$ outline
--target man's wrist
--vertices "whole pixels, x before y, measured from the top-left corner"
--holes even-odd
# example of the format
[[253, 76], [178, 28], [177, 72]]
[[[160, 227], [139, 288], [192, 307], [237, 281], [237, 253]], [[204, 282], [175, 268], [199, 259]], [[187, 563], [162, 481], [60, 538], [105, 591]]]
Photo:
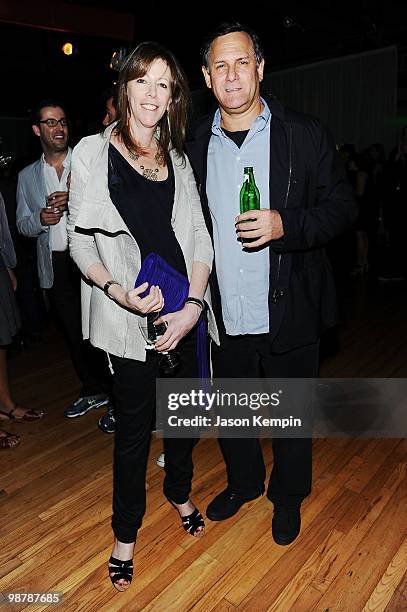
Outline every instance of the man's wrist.
[[42, 228], [47, 228], [48, 226], [48, 225], [45, 221], [43, 217], [43, 211], [46, 209], [41, 209], [39, 216], [39, 218], [40, 224]]

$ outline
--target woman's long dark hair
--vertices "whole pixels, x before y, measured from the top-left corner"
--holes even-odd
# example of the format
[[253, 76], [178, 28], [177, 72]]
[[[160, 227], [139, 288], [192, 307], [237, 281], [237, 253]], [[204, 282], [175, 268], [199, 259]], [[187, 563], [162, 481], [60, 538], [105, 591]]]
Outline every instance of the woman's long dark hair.
[[130, 108], [127, 93], [127, 82], [144, 76], [153, 62], [158, 59], [163, 60], [170, 69], [171, 77], [171, 103], [158, 124], [159, 130], [159, 139], [158, 143], [159, 151], [164, 157], [171, 147], [184, 159], [184, 146], [188, 107], [190, 100], [190, 94], [185, 74], [173, 54], [168, 50], [156, 42], [142, 42], [127, 57], [119, 75], [118, 86], [118, 123], [115, 129], [116, 134], [121, 138], [125, 147], [139, 155], [143, 154], [143, 149], [135, 142], [131, 135], [129, 122], [130, 116]]

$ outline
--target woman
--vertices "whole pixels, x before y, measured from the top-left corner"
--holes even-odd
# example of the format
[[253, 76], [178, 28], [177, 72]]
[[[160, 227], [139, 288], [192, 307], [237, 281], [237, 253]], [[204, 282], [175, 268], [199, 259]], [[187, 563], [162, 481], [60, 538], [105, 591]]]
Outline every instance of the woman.
[[356, 168], [354, 189], [359, 208], [359, 215], [355, 225], [356, 243], [356, 264], [351, 274], [355, 277], [368, 273], [370, 263], [374, 261], [374, 247], [376, 247], [381, 198], [383, 189], [382, 184], [382, 174], [383, 168], [381, 148], [379, 143], [375, 143], [354, 158]]
[[[16, 256], [8, 224], [4, 201], [0, 193], [0, 422], [34, 421], [42, 418], [44, 413], [19, 406], [15, 401], [10, 392], [7, 369], [7, 347], [12, 341], [20, 326], [20, 318], [14, 294], [17, 288], [17, 280], [13, 270], [16, 265]], [[21, 441], [20, 437], [0, 429], [0, 450], [7, 450], [16, 447]]]
[[[114, 453], [113, 528], [115, 539], [109, 566], [110, 579], [118, 590], [128, 589], [132, 578], [132, 560], [136, 534], [145, 511], [145, 476], [151, 430], [155, 409], [155, 380], [158, 373], [158, 354], [182, 345], [182, 365], [178, 375], [184, 377], [197, 377], [194, 329], [201, 315], [204, 297], [208, 302], [207, 285], [213, 254], [191, 168], [183, 153], [188, 94], [185, 76], [171, 53], [157, 43], [141, 43], [128, 57], [120, 73], [118, 88], [118, 122], [108, 127], [103, 134], [82, 139], [73, 153], [68, 229], [71, 254], [87, 280], [82, 291], [83, 327], [85, 337], [108, 353], [113, 370], [117, 421]], [[148, 287], [146, 282], [132, 290], [143, 259], [151, 252], [159, 254], [170, 265], [189, 278], [189, 297], [180, 311], [163, 315], [167, 330], [156, 344], [156, 351], [146, 351], [146, 343], [141, 332], [143, 318], [149, 313], [159, 313], [165, 303], [159, 286]], [[189, 498], [192, 475], [192, 451], [194, 440], [164, 439], [165, 467], [164, 494], [177, 509], [188, 532], [195, 536], [203, 536], [204, 524], [202, 517]], [[216, 327], [210, 310], [209, 331], [216, 340]]]

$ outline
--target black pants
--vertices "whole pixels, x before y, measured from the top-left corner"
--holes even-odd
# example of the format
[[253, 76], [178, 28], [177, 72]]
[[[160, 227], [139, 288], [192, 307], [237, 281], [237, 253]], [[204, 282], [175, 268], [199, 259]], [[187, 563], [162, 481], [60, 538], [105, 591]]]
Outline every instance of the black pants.
[[89, 342], [83, 340], [81, 324], [80, 279], [79, 270], [69, 255], [68, 251], [60, 252], [54, 251], [52, 255], [54, 278], [53, 286], [47, 292], [52, 306], [54, 310], [69, 349], [72, 362], [76, 373], [82, 384], [80, 396], [86, 396], [98, 394], [109, 391], [109, 375], [104, 352], [97, 348], [91, 346]]
[[[280, 378], [312, 378], [317, 376], [319, 364], [319, 342], [284, 353], [274, 353], [270, 351], [266, 333], [261, 335], [227, 336], [221, 348], [213, 346], [213, 373], [216, 378], [257, 378], [262, 376]], [[294, 505], [299, 503], [311, 492], [312, 474], [312, 439], [299, 439], [277, 438], [273, 440], [274, 463], [268, 487], [267, 496], [271, 501]], [[260, 442], [257, 438], [231, 439], [224, 438], [219, 440], [226, 464], [229, 490], [248, 498], [260, 495], [263, 490], [266, 473]]]
[[[116, 423], [114, 458], [113, 509], [112, 526], [115, 535], [121, 542], [130, 543], [136, 540], [136, 533], [142, 522], [146, 504], [145, 478], [151, 435], [151, 431], [155, 416], [156, 379], [159, 375], [158, 368], [158, 357], [156, 351], [147, 351], [147, 358], [145, 362], [111, 356], [114, 373], [114, 392]], [[189, 498], [193, 473], [192, 452], [195, 439], [174, 439], [164, 438], [165, 464], [164, 495], [176, 503], [185, 503]], [[197, 368], [195, 334], [189, 334], [179, 347], [182, 358], [182, 364], [177, 376], [182, 378], [197, 377], [198, 373]]]

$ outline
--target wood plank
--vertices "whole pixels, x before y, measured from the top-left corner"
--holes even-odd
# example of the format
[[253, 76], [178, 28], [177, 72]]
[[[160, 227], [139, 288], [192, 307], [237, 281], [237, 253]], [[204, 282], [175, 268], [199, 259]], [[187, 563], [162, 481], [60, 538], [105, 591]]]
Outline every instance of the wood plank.
[[[47, 470], [37, 478], [34, 476], [30, 482], [26, 483], [23, 487], [11, 485], [12, 491], [6, 490], [7, 496], [4, 502], [5, 507], [15, 506], [17, 510], [24, 512], [24, 508], [20, 508], [25, 502], [34, 501], [34, 497], [48, 501], [50, 493], [55, 499], [59, 494], [61, 500], [65, 490], [64, 484], [66, 483], [69, 490], [73, 486], [77, 486], [78, 482], [89, 479], [89, 470], [92, 470], [92, 474], [97, 473], [103, 465], [109, 465], [111, 462], [111, 449], [103, 444], [99, 445], [92, 442], [85, 446], [82, 451], [75, 455], [74, 464], [65, 465], [64, 478], [57, 478], [60, 473], [61, 464], [57, 463], [52, 470]], [[13, 514], [18, 517], [18, 511]]]
[[[354, 501], [355, 494], [350, 491], [340, 491], [332, 500], [320, 516], [317, 529], [308, 528], [302, 534], [301, 538], [296, 540], [290, 547], [286, 547], [286, 551], [272, 569], [266, 573], [240, 604], [238, 609], [251, 610], [257, 605], [260, 609], [267, 609], [268, 605], [276, 599], [287, 585], [297, 574], [303, 566], [309, 556], [309, 551], [318, 547], [333, 529], [337, 521]], [[228, 593], [227, 599], [236, 605], [236, 601]]]
[[45, 445], [50, 445], [51, 439], [56, 437], [62, 441], [58, 444], [52, 444], [52, 450], [48, 450], [44, 453], [37, 453], [31, 460], [26, 463], [25, 469], [17, 472], [13, 471], [5, 476], [3, 486], [8, 495], [39, 479], [53, 471], [59, 469], [68, 460], [72, 466], [78, 463], [86, 461], [87, 457], [95, 452], [105, 451], [107, 456], [111, 456], [112, 450], [112, 440], [107, 436], [100, 437], [98, 432], [93, 430], [85, 433], [81, 430], [77, 434], [64, 439], [61, 433], [66, 428], [65, 424], [61, 424], [58, 428], [54, 427], [45, 438], [43, 441]]
[[[335, 463], [335, 467], [331, 466], [331, 473], [324, 481], [323, 485], [315, 494], [312, 499], [312, 503], [303, 504], [302, 519], [302, 532], [299, 539], [291, 546], [295, 548], [299, 541], [303, 545], [302, 539], [305, 532], [312, 527], [313, 522], [318, 520], [320, 516], [325, 516], [332, 504], [332, 502], [340, 493], [343, 489], [345, 483], [351, 476], [354, 470], [354, 464], [359, 465], [360, 459], [356, 456], [350, 456], [350, 459], [345, 453], [345, 456], [340, 455]], [[226, 598], [234, 604], [238, 606], [252, 591], [260, 581], [271, 569], [274, 565], [288, 550], [284, 547], [276, 547], [272, 545], [273, 556], [268, 552], [261, 564], [257, 564], [253, 571], [248, 570], [245, 576], [241, 576], [239, 581], [227, 592]], [[282, 554], [274, 552], [274, 548]], [[367, 445], [364, 443], [363, 448]]]
[[384, 610], [394, 594], [403, 576], [407, 566], [407, 537], [397, 551], [383, 575], [363, 608], [362, 612], [374, 612]]
[[94, 479], [86, 484], [80, 483], [76, 488], [72, 488], [70, 493], [56, 503], [51, 505], [45, 510], [38, 515], [42, 521], [46, 521], [57, 515], [59, 521], [63, 520], [64, 516], [77, 512], [78, 506], [83, 510], [94, 504], [96, 500], [102, 496], [104, 491], [109, 490], [112, 486], [112, 475], [110, 466], [107, 466], [94, 475]]
[[[218, 610], [218, 605], [225, 600], [236, 607], [239, 598], [237, 594], [239, 586], [241, 586], [240, 599], [243, 599], [247, 591], [252, 590], [259, 580], [286, 552], [282, 547], [274, 547], [271, 541], [270, 531], [268, 529], [235, 563], [230, 566], [228, 570], [205, 594], [191, 609], [195, 612], [209, 612], [212, 610]], [[229, 594], [233, 587], [233, 595]]]
[[347, 488], [355, 492], [360, 493], [372, 476], [372, 473], [379, 469], [393, 451], [398, 444], [400, 440], [390, 439], [380, 441], [376, 440], [372, 441], [369, 454], [365, 457], [363, 462], [354, 473], [351, 479], [346, 484]]
[[321, 598], [321, 592], [310, 584], [304, 589], [296, 600], [292, 608], [293, 612], [307, 612], [314, 609], [318, 609], [317, 604]]
[[195, 602], [201, 598], [208, 588], [224, 573], [224, 569], [219, 561], [213, 558], [206, 553], [202, 553], [187, 569], [178, 576], [177, 580], [168, 587], [143, 608], [146, 612], [152, 611], [156, 612], [164, 610], [174, 611], [184, 610], [188, 610]]
[[407, 570], [402, 579], [396, 589], [389, 603], [384, 610], [387, 612], [398, 612], [407, 609]]
[[[110, 516], [98, 525], [90, 515], [81, 525], [83, 518], [71, 520], [75, 525], [63, 525], [54, 532], [47, 533], [27, 550], [23, 550], [20, 554], [23, 559], [23, 563], [7, 575], [0, 579], [0, 590], [7, 590], [11, 584], [16, 588], [24, 588], [28, 591], [35, 589], [42, 591], [50, 590], [53, 585], [75, 569], [94, 552], [99, 552], [103, 542], [105, 547], [111, 543], [110, 526]], [[49, 571], [50, 565], [50, 559], [52, 559], [52, 571]], [[90, 538], [90, 528], [93, 532]]]
[[288, 583], [271, 605], [267, 606], [266, 610], [274, 612], [281, 610], [289, 610], [293, 609], [295, 603], [303, 591], [307, 589], [316, 573], [326, 566], [327, 561], [332, 555], [332, 550], [344, 534], [333, 529], [326, 537], [316, 548], [296, 574], [292, 580]]
[[[367, 496], [362, 496], [357, 497], [353, 506], [347, 514], [351, 515], [348, 521], [346, 514], [337, 524], [335, 528], [339, 530], [343, 527], [345, 535], [333, 546], [325, 563], [313, 577], [311, 586], [320, 592], [321, 596], [327, 590], [334, 580], [342, 571], [348, 559], [352, 555], [381, 514], [383, 510], [390, 501], [394, 492], [395, 492], [405, 476], [405, 469], [400, 472], [396, 466], [395, 471], [398, 477], [395, 480], [392, 473], [386, 483], [392, 488], [383, 487], [373, 502], [366, 502]], [[370, 488], [374, 490], [377, 480], [370, 483]]]
[[405, 510], [407, 498], [407, 490], [404, 480], [390, 498], [390, 502], [385, 506], [373, 525], [348, 560], [339, 576], [332, 582], [320, 602], [324, 608], [332, 608], [336, 606], [340, 609], [362, 609], [366, 601], [365, 592], [371, 594], [384, 571], [395, 554], [404, 538], [405, 520]]

